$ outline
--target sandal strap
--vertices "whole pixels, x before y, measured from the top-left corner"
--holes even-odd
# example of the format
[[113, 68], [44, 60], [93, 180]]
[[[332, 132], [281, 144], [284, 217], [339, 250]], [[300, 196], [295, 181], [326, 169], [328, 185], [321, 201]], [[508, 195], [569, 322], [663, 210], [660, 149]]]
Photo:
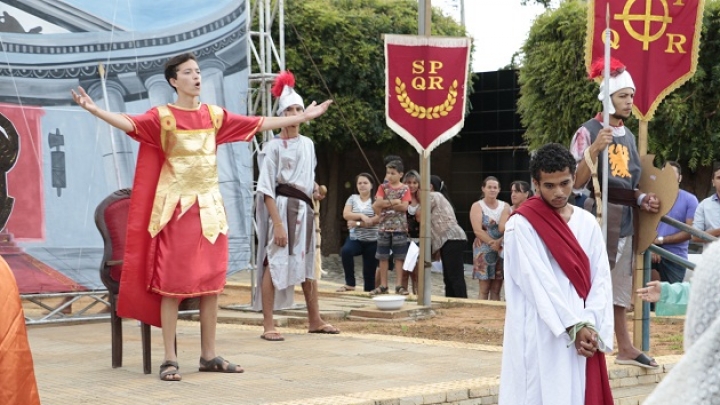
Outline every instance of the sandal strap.
[[[237, 372], [238, 366], [230, 361], [227, 361], [221, 356], [218, 356], [210, 360], [206, 360], [200, 357], [201, 366], [207, 370], [231, 373]], [[228, 363], [226, 368], [223, 367], [226, 362]]]
[[177, 371], [178, 369], [179, 371], [179, 365], [177, 361], [167, 360], [160, 365], [160, 370], [163, 371], [163, 369], [166, 369], [170, 367], [175, 367]]

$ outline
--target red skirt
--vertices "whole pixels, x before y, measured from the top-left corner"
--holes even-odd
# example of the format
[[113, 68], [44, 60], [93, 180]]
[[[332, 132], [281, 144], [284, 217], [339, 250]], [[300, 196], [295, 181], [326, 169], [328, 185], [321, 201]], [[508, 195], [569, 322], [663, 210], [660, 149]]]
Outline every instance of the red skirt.
[[182, 298], [219, 294], [223, 291], [226, 280], [226, 273], [228, 262], [228, 235], [220, 234], [214, 244], [204, 237], [201, 226], [199, 206], [197, 202], [181, 217], [177, 217], [180, 213], [180, 205], [177, 206], [171, 220], [152, 241], [151, 254], [156, 253], [150, 259], [154, 261], [153, 271], [150, 275], [149, 285], [152, 291], [161, 295]]

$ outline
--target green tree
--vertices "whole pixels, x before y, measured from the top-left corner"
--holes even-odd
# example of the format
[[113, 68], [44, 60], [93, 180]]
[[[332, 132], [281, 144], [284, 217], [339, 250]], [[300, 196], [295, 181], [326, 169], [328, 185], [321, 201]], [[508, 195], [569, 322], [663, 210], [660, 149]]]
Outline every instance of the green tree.
[[522, 48], [523, 62], [519, 71], [520, 97], [518, 101], [518, 109], [523, 125], [526, 129], [525, 137], [531, 150], [550, 142], [557, 142], [568, 145], [572, 136], [579, 126], [601, 107], [600, 103], [597, 99], [598, 86], [588, 79], [584, 58], [584, 50], [587, 26], [586, 21], [587, 6], [585, 2], [569, 0], [564, 2], [555, 11], [547, 11], [536, 19]]
[[[351, 131], [363, 147], [368, 147], [385, 152], [402, 153], [412, 150], [407, 143], [394, 134], [385, 124], [385, 67], [383, 34], [403, 34], [418, 35], [418, 5], [417, 0], [306, 0], [286, 2], [285, 27], [286, 67], [296, 74], [298, 91], [308, 102], [333, 97], [335, 104], [322, 119], [317, 120], [304, 130], [314, 140], [318, 154], [317, 178], [329, 187], [328, 197], [322, 204], [321, 220], [324, 252], [339, 252], [342, 210], [344, 202], [339, 200], [338, 190], [357, 173], [348, 173], [344, 171], [342, 152], [357, 149]], [[432, 34], [440, 36], [466, 36], [464, 28], [451, 18], [444, 16], [440, 10], [434, 8], [432, 18]]]
[[[578, 126], [602, 108], [597, 98], [598, 86], [587, 78], [584, 56], [586, 33], [587, 2], [579, 0], [566, 0], [555, 10], [549, 10], [536, 20], [522, 49], [523, 63], [519, 73], [521, 93], [518, 103], [518, 110], [523, 124], [527, 129], [525, 136], [531, 150], [549, 142], [557, 142], [568, 145]], [[708, 0], [705, 4], [700, 49], [696, 74], [662, 101], [648, 127], [648, 153], [656, 154], [656, 163], [660, 164], [666, 160], [678, 160], [692, 172], [685, 175], [685, 186], [700, 197], [707, 195], [712, 163], [720, 158], [720, 151], [717, 147], [720, 142], [720, 73], [720, 0]], [[632, 117], [626, 124], [637, 132], [637, 121]], [[641, 72], [630, 72], [637, 75]]]

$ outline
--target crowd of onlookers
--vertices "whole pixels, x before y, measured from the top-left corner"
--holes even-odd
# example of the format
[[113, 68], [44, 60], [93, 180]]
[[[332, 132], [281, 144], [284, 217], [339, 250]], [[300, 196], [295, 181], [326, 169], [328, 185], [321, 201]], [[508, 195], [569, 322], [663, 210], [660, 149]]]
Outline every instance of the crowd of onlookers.
[[[390, 293], [388, 271], [395, 271], [394, 293], [404, 295], [417, 293], [418, 260], [416, 254], [411, 254], [406, 263], [407, 251], [418, 248], [420, 235], [420, 219], [423, 213], [420, 203], [420, 174], [414, 170], [405, 171], [401, 157], [390, 155], [384, 159], [386, 172], [383, 182], [378, 185], [371, 174], [361, 173], [355, 177], [355, 192], [347, 199], [343, 212], [350, 233], [340, 252], [346, 281], [337, 292], [355, 291], [356, 285], [354, 257], [362, 256], [363, 291], [376, 295]], [[499, 300], [503, 281], [502, 240], [505, 223], [512, 211], [532, 195], [529, 183], [517, 180], [511, 184], [511, 204], [499, 200], [500, 182], [491, 175], [483, 181], [481, 198], [471, 206], [470, 218], [475, 238], [473, 242], [473, 267], [472, 278], [479, 281], [479, 299]], [[439, 176], [432, 175], [430, 181], [429, 208], [432, 260], [441, 263], [446, 296], [467, 298], [463, 253], [467, 244], [466, 232], [459, 226], [446, 184]]]
[[[395, 271], [394, 293], [405, 295], [417, 293], [417, 261], [415, 255], [411, 255], [411, 263], [405, 263], [406, 254], [412, 244], [419, 245], [420, 231], [420, 174], [414, 170], [405, 171], [401, 157], [390, 155], [385, 160], [386, 176], [380, 185], [370, 173], [360, 173], [355, 178], [355, 193], [348, 198], [343, 211], [349, 233], [341, 252], [346, 282], [338, 292], [353, 291], [356, 287], [354, 257], [362, 255], [363, 291], [375, 295], [393, 292], [389, 289], [388, 270]], [[480, 199], [473, 203], [470, 210], [470, 221], [475, 239], [472, 244], [472, 278], [479, 282], [479, 300], [500, 300], [503, 282], [503, 236], [505, 224], [511, 213], [534, 193], [527, 181], [515, 181], [510, 184], [511, 202], [500, 201], [501, 184], [496, 177], [488, 176], [482, 182]], [[434, 174], [431, 178], [430, 205], [433, 261], [441, 262], [447, 297], [467, 297], [464, 273], [463, 253], [467, 242], [465, 231], [459, 226], [449, 197], [447, 184]], [[668, 216], [716, 236], [720, 236], [720, 168], [714, 172], [712, 182], [715, 193], [701, 202], [692, 194], [681, 189]], [[660, 223], [655, 244], [687, 260], [690, 240], [698, 242], [702, 240], [665, 223]], [[652, 254], [653, 280], [675, 283], [685, 280], [685, 267], [665, 258]], [[575, 204], [581, 207], [588, 192], [584, 190], [575, 190]], [[682, 168], [677, 162], [667, 162], [675, 172], [678, 183], [682, 178]]]

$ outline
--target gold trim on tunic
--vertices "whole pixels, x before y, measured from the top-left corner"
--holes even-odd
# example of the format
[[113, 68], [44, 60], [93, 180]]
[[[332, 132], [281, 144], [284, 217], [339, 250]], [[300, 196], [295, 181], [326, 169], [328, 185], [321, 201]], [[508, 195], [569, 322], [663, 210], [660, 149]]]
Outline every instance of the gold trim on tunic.
[[152, 237], [156, 236], [172, 218], [176, 207], [180, 204], [181, 209], [178, 218], [185, 214], [198, 201], [202, 231], [205, 238], [213, 244], [220, 234], [227, 234], [229, 229], [223, 202], [219, 187], [216, 148], [216, 134], [222, 124], [223, 111], [220, 107], [208, 105], [213, 127], [204, 129], [178, 130], [173, 112], [166, 106], [158, 107], [161, 129], [161, 144], [166, 157], [160, 173], [148, 229]]

